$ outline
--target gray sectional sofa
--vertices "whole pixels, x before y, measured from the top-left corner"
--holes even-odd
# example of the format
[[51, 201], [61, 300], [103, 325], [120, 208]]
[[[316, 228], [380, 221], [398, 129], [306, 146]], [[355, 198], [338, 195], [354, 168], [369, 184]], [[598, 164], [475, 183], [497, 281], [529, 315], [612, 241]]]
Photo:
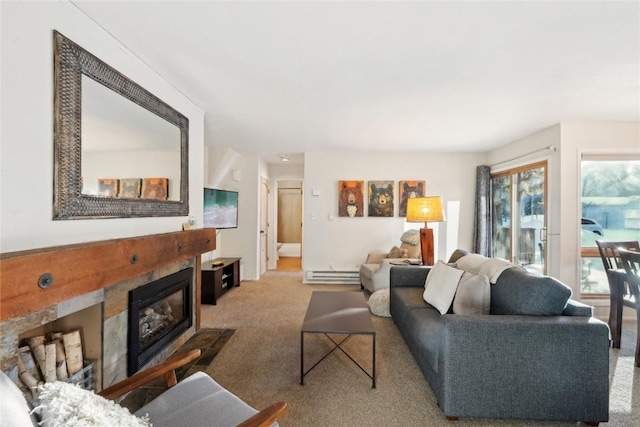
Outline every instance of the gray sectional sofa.
[[[607, 324], [593, 317], [591, 307], [569, 299], [571, 292], [567, 286], [552, 278], [535, 275], [516, 268], [509, 268], [500, 275], [495, 284], [491, 284], [491, 315], [475, 315], [443, 314], [422, 299], [429, 267], [392, 267], [390, 275], [390, 310], [394, 321], [431, 387], [444, 414], [450, 419], [462, 417], [580, 421], [595, 425], [608, 420], [609, 402], [609, 330]], [[468, 252], [456, 250], [448, 262], [454, 263]]]

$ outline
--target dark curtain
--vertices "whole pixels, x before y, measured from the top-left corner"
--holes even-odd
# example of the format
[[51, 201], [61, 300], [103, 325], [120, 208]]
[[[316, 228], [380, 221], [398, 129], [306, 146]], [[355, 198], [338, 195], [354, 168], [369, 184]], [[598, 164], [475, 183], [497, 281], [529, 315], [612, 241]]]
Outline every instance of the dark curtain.
[[473, 245], [473, 252], [490, 257], [492, 252], [491, 247], [491, 241], [492, 237], [491, 230], [490, 190], [491, 186], [490, 166], [482, 165], [477, 167], [476, 178], [476, 187], [475, 210]]

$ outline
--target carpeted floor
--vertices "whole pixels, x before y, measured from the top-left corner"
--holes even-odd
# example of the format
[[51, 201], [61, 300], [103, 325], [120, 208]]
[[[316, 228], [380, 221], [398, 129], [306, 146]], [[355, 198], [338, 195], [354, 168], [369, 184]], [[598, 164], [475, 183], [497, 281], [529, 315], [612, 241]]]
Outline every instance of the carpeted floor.
[[[377, 333], [377, 389], [372, 389], [370, 379], [344, 355], [336, 351], [305, 377], [305, 386], [300, 385], [300, 329], [311, 293], [315, 290], [359, 291], [359, 285], [302, 285], [300, 273], [270, 272], [259, 281], [245, 282], [222, 297], [216, 306], [206, 305], [202, 307], [202, 327], [236, 330], [205, 371], [222, 385], [256, 408], [261, 409], [278, 400], [286, 400], [290, 411], [279, 423], [283, 426], [368, 426], [372, 425], [395, 426], [575, 426], [580, 424], [573, 423], [482, 419], [461, 419], [453, 423], [446, 419], [438, 407], [435, 398], [392, 320], [388, 318], [372, 317]], [[615, 426], [640, 426], [640, 368], [633, 368], [633, 355], [635, 343], [635, 323], [623, 326], [622, 349], [611, 350], [611, 389], [610, 422], [600, 425]], [[364, 336], [355, 336], [345, 346], [368, 371], [371, 367], [371, 338]], [[327, 339], [319, 335], [307, 335], [305, 339], [305, 359], [311, 363], [331, 347]]]

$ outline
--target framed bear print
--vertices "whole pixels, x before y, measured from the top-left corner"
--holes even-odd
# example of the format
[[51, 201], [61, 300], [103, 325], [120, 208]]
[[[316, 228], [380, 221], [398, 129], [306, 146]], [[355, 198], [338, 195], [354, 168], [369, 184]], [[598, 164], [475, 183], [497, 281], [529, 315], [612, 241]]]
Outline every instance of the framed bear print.
[[352, 181], [342, 180], [338, 182], [338, 192], [339, 196], [338, 205], [338, 217], [363, 217], [364, 205], [363, 198], [364, 200], [364, 181]]
[[425, 181], [399, 181], [399, 198], [400, 202], [399, 207], [399, 217], [406, 217], [407, 205], [407, 201], [409, 198], [420, 197], [424, 197], [425, 193]]
[[394, 181], [368, 181], [368, 217], [394, 217]]

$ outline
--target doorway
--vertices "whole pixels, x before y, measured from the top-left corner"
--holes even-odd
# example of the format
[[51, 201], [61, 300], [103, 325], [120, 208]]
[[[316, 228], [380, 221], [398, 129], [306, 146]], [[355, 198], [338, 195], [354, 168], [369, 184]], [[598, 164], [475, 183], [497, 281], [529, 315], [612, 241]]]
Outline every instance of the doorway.
[[277, 204], [278, 208], [277, 223], [277, 243], [278, 255], [277, 270], [290, 271], [300, 271], [302, 268], [301, 264], [302, 250], [302, 181], [280, 181], [278, 185]]
[[261, 201], [260, 224], [260, 277], [266, 272], [269, 259], [268, 244], [269, 233], [268, 210], [268, 204], [270, 189], [268, 180], [265, 178], [261, 178]]

